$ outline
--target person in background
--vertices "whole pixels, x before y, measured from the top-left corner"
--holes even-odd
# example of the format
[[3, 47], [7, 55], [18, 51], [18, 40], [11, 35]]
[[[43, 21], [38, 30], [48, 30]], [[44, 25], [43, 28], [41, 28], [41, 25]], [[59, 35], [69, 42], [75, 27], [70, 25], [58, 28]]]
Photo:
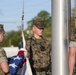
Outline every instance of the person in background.
[[[7, 74], [9, 71], [9, 69], [7, 57], [5, 52], [3, 48], [1, 46], [0, 48], [0, 75], [7, 75]], [[3, 27], [3, 24], [0, 24], [0, 43], [2, 43], [4, 39], [5, 31]]]
[[69, 75], [72, 75], [73, 73], [75, 62], [76, 50], [76, 30], [75, 28], [71, 34], [70, 39], [69, 54]]
[[32, 28], [33, 32], [33, 36], [26, 41], [26, 45], [27, 53], [31, 67], [33, 75], [51, 75], [51, 43], [42, 36], [44, 29], [44, 21], [38, 20], [34, 20], [33, 23], [33, 27]]

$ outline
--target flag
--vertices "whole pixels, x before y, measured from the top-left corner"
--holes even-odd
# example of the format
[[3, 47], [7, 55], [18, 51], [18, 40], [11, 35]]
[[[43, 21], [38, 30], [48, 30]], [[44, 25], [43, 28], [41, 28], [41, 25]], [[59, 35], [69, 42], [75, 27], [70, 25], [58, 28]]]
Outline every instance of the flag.
[[[29, 61], [27, 57], [26, 57], [23, 62], [21, 66], [16, 75], [33, 75], [31, 69]], [[20, 50], [18, 54], [22, 54], [23, 52], [23, 50]], [[26, 53], [25, 52], [24, 50], [24, 57]]]
[[20, 67], [23, 61], [24, 57], [21, 53], [20, 55], [16, 55], [11, 57], [10, 59], [9, 57], [9, 64], [10, 74], [12, 75], [16, 75], [16, 73]]
[[33, 75], [31, 69], [28, 58], [27, 57], [27, 52], [26, 47], [25, 49], [26, 44], [23, 31], [22, 30], [21, 40], [20, 51], [19, 49], [18, 55], [23, 54], [24, 56], [24, 60], [20, 69], [18, 70], [17, 75]]
[[27, 51], [25, 47], [26, 43], [25, 42], [23, 31], [21, 37], [21, 43], [19, 51], [17, 55], [13, 56], [8, 59], [9, 63], [10, 74], [13, 75], [33, 75], [31, 69], [29, 61], [27, 57]]

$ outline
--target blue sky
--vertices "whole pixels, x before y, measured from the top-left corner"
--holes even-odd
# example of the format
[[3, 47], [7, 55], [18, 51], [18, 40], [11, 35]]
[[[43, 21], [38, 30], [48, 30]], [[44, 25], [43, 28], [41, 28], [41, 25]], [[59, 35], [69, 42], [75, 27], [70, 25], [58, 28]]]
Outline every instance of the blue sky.
[[[0, 23], [4, 24], [4, 27], [6, 31], [15, 30], [17, 30], [19, 25], [20, 27], [22, 23], [21, 22], [22, 12], [23, 8], [22, 5], [23, 7], [22, 3], [23, 5], [23, 0], [1, 0], [0, 3]], [[27, 27], [27, 22], [37, 15], [40, 11], [45, 10], [50, 13], [51, 16], [51, 0], [25, 0], [24, 3], [24, 29], [28, 28]], [[73, 8], [74, 6], [74, 0], [71, 0], [71, 4]]]

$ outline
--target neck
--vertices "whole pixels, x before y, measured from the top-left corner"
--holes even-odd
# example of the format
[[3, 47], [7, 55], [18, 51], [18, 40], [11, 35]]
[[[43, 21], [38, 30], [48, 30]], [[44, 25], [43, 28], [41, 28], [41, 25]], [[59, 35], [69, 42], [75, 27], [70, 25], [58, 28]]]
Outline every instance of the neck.
[[39, 36], [34, 34], [34, 37], [37, 39], [41, 39], [42, 36]]

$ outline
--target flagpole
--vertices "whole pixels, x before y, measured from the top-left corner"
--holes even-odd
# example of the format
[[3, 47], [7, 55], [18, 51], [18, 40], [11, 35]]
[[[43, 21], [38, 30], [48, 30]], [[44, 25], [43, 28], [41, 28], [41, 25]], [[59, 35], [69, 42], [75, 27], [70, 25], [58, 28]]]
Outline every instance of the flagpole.
[[69, 38], [67, 33], [70, 20], [68, 19], [70, 18], [69, 15], [70, 17], [69, 13], [70, 13], [68, 9], [71, 7], [69, 5], [70, 1], [71, 0], [52, 0], [52, 75], [68, 75], [68, 48], [69, 50], [68, 46], [69, 42], [68, 44]]
[[23, 4], [22, 13], [22, 32], [24, 29], [24, 0], [23, 0]]

